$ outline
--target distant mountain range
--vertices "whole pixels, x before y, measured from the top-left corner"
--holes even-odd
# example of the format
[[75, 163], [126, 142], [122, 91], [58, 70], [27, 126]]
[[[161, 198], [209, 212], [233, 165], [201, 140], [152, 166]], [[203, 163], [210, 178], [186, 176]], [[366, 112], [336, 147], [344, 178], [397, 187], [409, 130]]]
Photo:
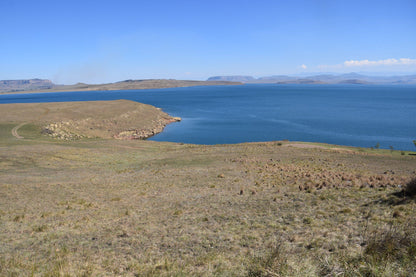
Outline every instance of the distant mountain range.
[[101, 84], [90, 84], [78, 83], [74, 85], [56, 85], [49, 80], [39, 79], [29, 79], [25, 80], [0, 80], [0, 94], [5, 93], [41, 92], [75, 91], [107, 90], [121, 90], [144, 89], [170, 88], [177, 87], [201, 86], [220, 85], [241, 85], [241, 82], [219, 81], [196, 81], [186, 80], [164, 79], [127, 80], [113, 83]]
[[257, 80], [255, 78], [251, 76], [234, 75], [232, 76], [216, 76], [208, 78], [207, 81], [223, 81], [242, 82], [247, 83], [249, 82], [253, 82]]
[[264, 83], [287, 84], [416, 84], [416, 75], [398, 76], [368, 76], [355, 73], [350, 73], [346, 74], [329, 74], [315, 75], [303, 77], [284, 75], [278, 75], [255, 78], [251, 76], [217, 76], [211, 77], [206, 81], [229, 81], [247, 83]]
[[49, 80], [43, 79], [5, 80], [0, 80], [0, 93], [38, 92], [59, 91], [77, 91], [100, 90], [118, 90], [141, 89], [150, 89], [195, 86], [218, 85], [236, 85], [244, 83], [251, 84], [259, 83], [282, 84], [416, 84], [416, 75], [396, 76], [368, 76], [355, 73], [349, 73], [347, 74], [324, 74], [308, 76], [302, 76], [278, 75], [255, 78], [251, 76], [243, 76], [239, 75], [231, 76], [216, 76], [208, 78], [207, 81], [192, 81], [186, 80], [162, 79], [127, 80], [113, 83], [101, 84], [88, 84], [80, 83], [73, 85], [58, 85]]

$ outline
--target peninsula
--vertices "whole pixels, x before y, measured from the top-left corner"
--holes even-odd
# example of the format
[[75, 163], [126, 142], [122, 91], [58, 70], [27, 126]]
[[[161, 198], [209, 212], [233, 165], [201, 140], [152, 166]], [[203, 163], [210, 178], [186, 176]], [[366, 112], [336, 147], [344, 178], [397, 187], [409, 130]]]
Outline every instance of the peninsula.
[[[116, 100], [114, 101], [94, 101], [72, 102], [42, 103], [2, 104], [0, 113], [3, 122], [18, 122], [22, 124], [30, 124], [42, 134], [54, 138], [62, 140], [76, 140], [88, 138], [117, 139], [146, 139], [162, 131], [167, 124], [180, 121], [180, 117], [172, 117], [154, 106], [149, 105], [127, 100]], [[18, 138], [17, 131], [14, 136]]]

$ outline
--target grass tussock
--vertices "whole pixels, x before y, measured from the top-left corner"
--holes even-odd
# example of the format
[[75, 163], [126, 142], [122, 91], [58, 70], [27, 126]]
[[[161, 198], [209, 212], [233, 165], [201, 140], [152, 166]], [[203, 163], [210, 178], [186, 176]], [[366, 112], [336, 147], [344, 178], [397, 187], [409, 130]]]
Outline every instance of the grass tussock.
[[265, 254], [261, 256], [253, 257], [248, 266], [247, 276], [251, 277], [274, 276], [287, 276], [290, 270], [287, 261], [287, 255], [286, 251], [283, 247], [282, 242], [278, 242], [276, 245], [271, 248], [270, 252]]
[[415, 220], [403, 225], [390, 225], [388, 229], [375, 231], [369, 236], [367, 245], [364, 251], [364, 255], [368, 261], [379, 263], [387, 261], [401, 263], [412, 262], [416, 262], [416, 220]]
[[416, 272], [416, 220], [414, 219], [406, 223], [394, 223], [390, 224], [384, 228], [379, 228], [368, 234], [365, 242], [365, 247], [361, 255], [349, 259], [345, 261], [345, 268], [349, 269], [346, 273], [347, 276], [415, 276]]
[[414, 178], [410, 181], [409, 181], [404, 189], [404, 195], [408, 197], [415, 198], [416, 198], [416, 178]]
[[0, 156], [0, 276], [387, 276], [414, 276], [416, 268], [415, 253], [415, 222], [416, 202], [411, 199], [416, 157], [385, 154], [379, 150], [365, 152], [305, 144], [275, 143], [256, 143], [233, 145], [202, 146], [144, 141], [88, 140], [60, 141], [31, 139], [30, 132], [35, 132], [27, 124], [19, 130], [26, 139], [18, 141], [10, 132], [15, 125], [0, 125], [0, 139], [4, 134]]
[[267, 252], [262, 255], [251, 257], [247, 267], [247, 272], [246, 276], [252, 277], [293, 276], [317, 276], [321, 277], [338, 276], [367, 276], [376, 277], [399, 276], [415, 276], [416, 272], [416, 219], [406, 224], [392, 224], [381, 230], [377, 229], [368, 233], [364, 230], [362, 234], [364, 238], [362, 251], [356, 252], [347, 249], [336, 254], [321, 253], [317, 255], [305, 250], [301, 251], [295, 251], [282, 241], [278, 243]]

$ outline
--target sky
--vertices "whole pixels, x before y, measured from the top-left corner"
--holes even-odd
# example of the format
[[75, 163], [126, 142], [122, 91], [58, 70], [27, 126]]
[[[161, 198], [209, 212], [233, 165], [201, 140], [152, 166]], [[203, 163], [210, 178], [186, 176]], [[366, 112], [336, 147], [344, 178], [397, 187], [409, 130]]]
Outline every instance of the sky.
[[36, 78], [49, 79], [58, 84], [89, 83], [102, 83], [133, 79], [165, 78], [201, 80], [218, 75], [250, 75], [255, 77], [286, 74], [346, 73], [355, 72], [382, 75], [416, 73], [416, 0], [394, 0], [388, 1], [356, 0], [290, 0], [237, 0], [135, 0], [81, 0], [0, 0], [0, 80]]

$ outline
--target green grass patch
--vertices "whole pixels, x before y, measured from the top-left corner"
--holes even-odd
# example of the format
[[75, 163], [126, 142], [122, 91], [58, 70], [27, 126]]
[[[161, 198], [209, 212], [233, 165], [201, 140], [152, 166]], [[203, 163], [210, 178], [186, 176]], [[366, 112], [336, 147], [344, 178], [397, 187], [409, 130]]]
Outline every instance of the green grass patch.
[[12, 129], [17, 125], [15, 124], [8, 124], [2, 123], [4, 124], [0, 124], [0, 141], [5, 142], [6, 140], [10, 140], [14, 138], [11, 133]]
[[32, 124], [28, 123], [20, 127], [17, 131], [19, 135], [26, 139], [45, 139], [46, 137], [41, 134], [41, 127], [34, 124]]

